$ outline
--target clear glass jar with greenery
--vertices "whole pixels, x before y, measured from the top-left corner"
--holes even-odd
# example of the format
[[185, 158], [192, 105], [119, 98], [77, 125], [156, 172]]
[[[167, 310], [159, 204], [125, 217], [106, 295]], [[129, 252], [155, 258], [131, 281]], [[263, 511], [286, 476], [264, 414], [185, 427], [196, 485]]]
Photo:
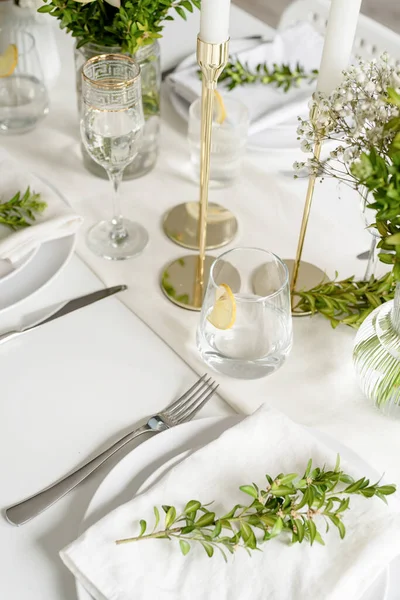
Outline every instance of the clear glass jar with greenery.
[[[77, 41], [75, 55], [77, 78], [78, 102], [80, 106], [80, 71], [85, 60], [101, 53], [125, 53], [135, 57], [142, 69], [142, 88], [145, 118], [146, 122], [141, 149], [137, 157], [124, 173], [124, 178], [133, 178], [143, 175], [153, 168], [157, 160], [160, 105], [160, 87], [161, 83], [159, 39], [165, 22], [173, 19], [174, 13], [186, 19], [186, 13], [200, 7], [200, 0], [135, 0], [47, 0], [37, 11], [48, 13], [59, 20], [61, 28], [71, 33]], [[84, 164], [91, 171], [100, 176], [106, 176], [102, 169], [83, 151]]]

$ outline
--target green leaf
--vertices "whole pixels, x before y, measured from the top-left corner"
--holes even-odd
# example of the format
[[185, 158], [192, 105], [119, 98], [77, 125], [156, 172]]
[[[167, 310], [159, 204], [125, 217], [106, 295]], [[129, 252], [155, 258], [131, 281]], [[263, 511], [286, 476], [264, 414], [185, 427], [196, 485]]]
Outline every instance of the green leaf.
[[342, 521], [339, 520], [339, 522], [337, 526], [339, 531], [340, 537], [342, 540], [345, 537], [346, 531], [345, 527]]
[[183, 555], [186, 556], [189, 552], [191, 547], [190, 546], [189, 542], [186, 541], [181, 539], [179, 542], [180, 547]]
[[53, 11], [54, 7], [53, 5], [44, 5], [37, 9], [37, 12], [42, 13], [48, 13]]
[[159, 524], [160, 520], [160, 515], [159, 511], [157, 507], [154, 507], [155, 523], [154, 527], [154, 531], [156, 530]]
[[292, 487], [286, 486], [281, 486], [283, 485], [277, 486], [275, 483], [271, 488], [270, 493], [275, 496], [284, 496], [292, 493], [293, 491]]
[[215, 517], [215, 513], [211, 512], [207, 512], [209, 513], [206, 513], [198, 519], [195, 523], [195, 524], [197, 528], [204, 527], [214, 524]]
[[298, 479], [298, 474], [294, 473], [290, 473], [292, 474], [289, 474], [280, 478], [280, 483], [283, 485], [290, 483], [296, 479]]
[[334, 469], [335, 472], [339, 472], [340, 470], [340, 456], [338, 453], [337, 456], [336, 461]]
[[246, 546], [252, 549], [255, 549], [257, 545], [255, 535], [250, 525], [242, 521], [240, 524], [240, 531], [242, 535], [243, 540]]
[[256, 489], [251, 485], [243, 485], [245, 486], [240, 486], [239, 490], [240, 489], [243, 492], [253, 497], [254, 498], [258, 498], [258, 494]]
[[271, 537], [275, 537], [279, 535], [282, 531], [283, 527], [283, 521], [281, 517], [278, 517], [273, 526], [271, 532], [270, 530], [270, 535]]
[[312, 546], [315, 540], [316, 542], [317, 536], [317, 528], [313, 520], [311, 519], [310, 518], [307, 522], [308, 529], [310, 537], [310, 542]]
[[390, 495], [396, 492], [396, 486], [394, 485], [384, 485], [378, 487], [379, 493], [385, 495]]
[[139, 537], [143, 536], [146, 530], [147, 524], [145, 520], [140, 520], [140, 532]]
[[187, 18], [185, 11], [180, 7], [179, 6], [175, 6], [175, 10], [179, 15], [182, 19], [186, 20]]
[[219, 536], [222, 530], [222, 525], [220, 520], [218, 520], [212, 533], [211, 532], [211, 537], [214, 538]]
[[171, 506], [166, 514], [165, 523], [165, 528], [167, 529], [175, 522], [176, 516], [176, 511], [175, 507]]
[[184, 511], [185, 514], [196, 512], [200, 509], [201, 505], [201, 504], [199, 501], [195, 500], [190, 500], [186, 505]]
[[396, 234], [390, 236], [385, 239], [385, 243], [394, 246], [400, 244], [400, 232]]
[[206, 542], [200, 541], [201, 544], [205, 550], [207, 554], [210, 558], [212, 557], [214, 553], [214, 549], [212, 545]]

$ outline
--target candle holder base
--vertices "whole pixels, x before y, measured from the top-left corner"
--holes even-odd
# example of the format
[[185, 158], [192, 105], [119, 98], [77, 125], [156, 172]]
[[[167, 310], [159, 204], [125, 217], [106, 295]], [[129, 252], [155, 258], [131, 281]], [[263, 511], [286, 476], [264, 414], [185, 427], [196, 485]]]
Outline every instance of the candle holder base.
[[[296, 285], [296, 289], [303, 290], [308, 290], [328, 280], [325, 272], [318, 267], [310, 263], [301, 260]], [[295, 261], [295, 259], [282, 259], [288, 268], [289, 272], [289, 279], [291, 282]], [[297, 317], [312, 315], [311, 311], [304, 311], [297, 310], [292, 312], [292, 316]]]
[[171, 302], [183, 308], [194, 311], [200, 311], [202, 306], [203, 298], [208, 281], [210, 269], [215, 257], [205, 255], [203, 279], [203, 284], [201, 285], [198, 279], [199, 267], [199, 256], [195, 255], [188, 255], [179, 258], [167, 265], [163, 271], [160, 284], [163, 292]]
[[[199, 220], [199, 214], [200, 210], [198, 202], [187, 202], [174, 207], [165, 214], [163, 221], [163, 229], [168, 238], [177, 244], [188, 249], [199, 250], [198, 236]], [[237, 233], [238, 227], [238, 222], [234, 215], [228, 210], [219, 204], [209, 203], [208, 207], [207, 216], [206, 250], [210, 250], [220, 248], [226, 245], [233, 240]]]

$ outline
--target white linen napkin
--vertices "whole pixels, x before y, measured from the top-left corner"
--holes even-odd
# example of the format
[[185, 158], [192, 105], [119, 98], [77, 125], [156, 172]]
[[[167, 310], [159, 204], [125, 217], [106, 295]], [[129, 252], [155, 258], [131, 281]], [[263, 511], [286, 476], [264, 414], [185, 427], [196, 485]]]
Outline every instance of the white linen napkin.
[[20, 166], [18, 162], [2, 152], [0, 156], [0, 203], [9, 201], [18, 191], [23, 195], [29, 185], [31, 192], [40, 193], [40, 201], [47, 202], [47, 207], [43, 213], [36, 215], [36, 219], [31, 226], [14, 231], [0, 223], [0, 261], [6, 261], [12, 264], [16, 263], [35, 248], [45, 242], [67, 236], [77, 231], [83, 221], [82, 217], [78, 215], [47, 185], [42, 180], [27, 172]]
[[[138, 519], [145, 519], [151, 529], [154, 522], [153, 507], [165, 504], [183, 508], [188, 500], [197, 499], [205, 503], [214, 501], [214, 509], [220, 516], [237, 504], [251, 500], [239, 490], [239, 486], [253, 482], [264, 485], [266, 472], [274, 477], [280, 473], [303, 472], [309, 459], [313, 458], [314, 466], [334, 466], [336, 456], [303, 428], [295, 424], [282, 414], [263, 407], [255, 413], [224, 433], [220, 438], [194, 453], [174, 468], [149, 490], [109, 514], [61, 552], [62, 560], [91, 595], [97, 600], [263, 600], [358, 600], [383, 568], [400, 552], [400, 510], [398, 500], [391, 495], [388, 506], [376, 498], [367, 500], [356, 496], [351, 499], [351, 510], [343, 516], [348, 535], [341, 541], [336, 529], [326, 534], [324, 522], [319, 523], [326, 546], [302, 544], [289, 545], [287, 539], [279, 538], [265, 544], [263, 552], [254, 552], [251, 558], [241, 549], [225, 563], [219, 553], [209, 560], [202, 548], [194, 546], [185, 558], [181, 553], [177, 541], [149, 540], [117, 546], [114, 540], [138, 535]], [[345, 469], [356, 477], [364, 474], [355, 473], [350, 464]]]
[[[298, 88], [293, 88], [286, 93], [272, 85], [265, 86], [261, 84], [240, 86], [227, 93], [223, 81], [219, 86], [220, 91], [246, 104], [249, 110], [251, 123], [249, 133], [252, 135], [268, 128], [293, 120], [299, 115], [306, 115], [308, 102], [315, 87], [303, 82]], [[319, 68], [324, 38], [308, 23], [304, 22], [276, 34], [272, 42], [263, 43], [249, 50], [238, 53], [235, 57], [253, 69], [260, 63], [266, 62], [272, 67], [273, 63], [288, 64], [293, 68], [299, 63], [308, 71]], [[168, 77], [167, 81], [175, 93], [190, 104], [201, 94], [201, 84], [198, 74], [198, 67], [194, 66], [189, 68], [176, 71]]]

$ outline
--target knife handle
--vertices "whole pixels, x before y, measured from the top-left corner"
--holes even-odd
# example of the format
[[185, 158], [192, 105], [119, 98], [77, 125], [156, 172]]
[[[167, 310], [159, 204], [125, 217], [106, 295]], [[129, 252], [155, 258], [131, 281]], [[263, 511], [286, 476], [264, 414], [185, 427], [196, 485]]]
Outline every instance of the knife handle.
[[113, 455], [127, 444], [143, 434], [153, 431], [147, 424], [126, 435], [109, 448], [93, 459], [61, 480], [25, 500], [6, 509], [5, 513], [7, 519], [11, 524], [19, 526], [27, 522], [41, 513], [55, 503], [73, 489], [101, 466]]

